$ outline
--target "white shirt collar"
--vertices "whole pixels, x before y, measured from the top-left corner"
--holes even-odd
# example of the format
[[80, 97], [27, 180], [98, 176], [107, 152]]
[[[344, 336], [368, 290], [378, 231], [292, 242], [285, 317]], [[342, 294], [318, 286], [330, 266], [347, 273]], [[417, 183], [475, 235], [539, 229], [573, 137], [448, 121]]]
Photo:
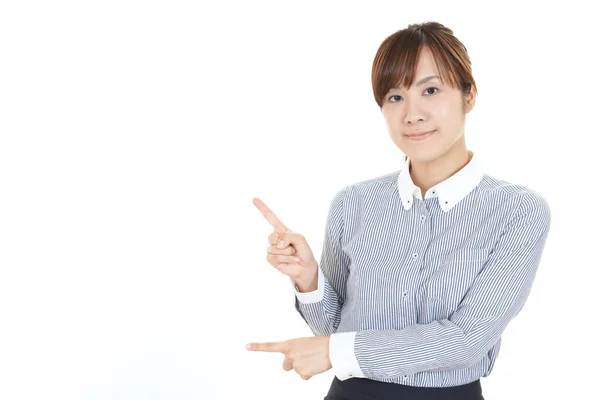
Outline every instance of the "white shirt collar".
[[[453, 175], [429, 189], [425, 194], [425, 198], [438, 197], [440, 206], [443, 211], [447, 212], [469, 194], [479, 183], [483, 177], [483, 165], [475, 153], [469, 150], [473, 155], [469, 163]], [[398, 187], [401, 200], [405, 210], [409, 210], [414, 202], [413, 197], [421, 200], [421, 189], [415, 185], [409, 172], [410, 162], [410, 158], [407, 158], [402, 169], [399, 174], [398, 179]]]

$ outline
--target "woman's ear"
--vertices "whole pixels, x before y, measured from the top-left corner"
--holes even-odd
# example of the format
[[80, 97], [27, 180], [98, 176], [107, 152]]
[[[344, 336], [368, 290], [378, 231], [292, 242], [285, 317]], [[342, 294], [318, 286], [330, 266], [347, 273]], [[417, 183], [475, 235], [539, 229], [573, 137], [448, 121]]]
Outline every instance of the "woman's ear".
[[465, 103], [464, 102], [465, 113], [469, 113], [473, 108], [474, 107], [477, 93], [475, 87], [471, 84], [471, 88], [468, 94], [464, 97]]

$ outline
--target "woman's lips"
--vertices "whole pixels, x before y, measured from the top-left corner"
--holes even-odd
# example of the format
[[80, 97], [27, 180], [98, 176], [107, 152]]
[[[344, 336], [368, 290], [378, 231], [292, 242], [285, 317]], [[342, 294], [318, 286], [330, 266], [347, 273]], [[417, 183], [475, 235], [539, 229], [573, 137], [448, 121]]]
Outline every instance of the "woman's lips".
[[404, 135], [409, 138], [407, 139], [418, 141], [423, 140], [427, 138], [432, 135], [435, 131], [435, 130], [428, 132], [421, 135], [413, 136]]

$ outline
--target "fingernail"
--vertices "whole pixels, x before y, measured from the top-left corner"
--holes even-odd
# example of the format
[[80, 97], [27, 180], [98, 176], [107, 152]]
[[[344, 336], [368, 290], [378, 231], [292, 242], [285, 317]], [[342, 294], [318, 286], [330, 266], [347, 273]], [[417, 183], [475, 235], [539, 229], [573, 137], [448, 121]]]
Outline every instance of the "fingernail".
[[252, 345], [251, 347], [251, 344], [246, 344], [246, 349], [251, 349]]
[[277, 247], [281, 249], [282, 248], [284, 247], [284, 242], [281, 240], [280, 240], [277, 246]]
[[301, 260], [297, 257], [295, 257], [294, 260], [295, 262], [299, 262]]

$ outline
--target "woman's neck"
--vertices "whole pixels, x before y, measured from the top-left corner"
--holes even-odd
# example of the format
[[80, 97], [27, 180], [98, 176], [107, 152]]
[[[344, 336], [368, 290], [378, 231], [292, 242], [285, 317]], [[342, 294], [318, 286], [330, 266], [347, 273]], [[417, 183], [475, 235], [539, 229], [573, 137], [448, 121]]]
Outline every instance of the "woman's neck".
[[426, 162], [422, 163], [411, 159], [409, 171], [414, 184], [421, 189], [422, 198], [425, 199], [425, 194], [430, 188], [447, 179], [467, 165], [473, 156], [473, 152], [464, 148], [460, 151], [449, 153], [431, 162]]

